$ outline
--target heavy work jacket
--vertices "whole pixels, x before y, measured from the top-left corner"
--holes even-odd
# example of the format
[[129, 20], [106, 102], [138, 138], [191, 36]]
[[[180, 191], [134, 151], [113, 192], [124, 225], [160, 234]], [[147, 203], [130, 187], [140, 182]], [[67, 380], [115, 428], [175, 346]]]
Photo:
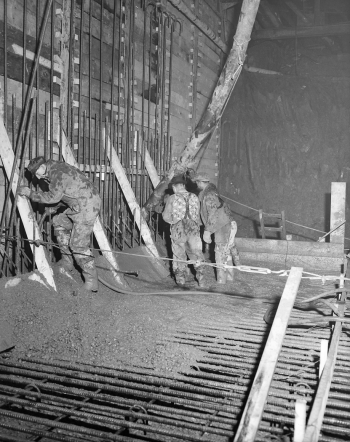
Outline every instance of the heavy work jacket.
[[201, 205], [200, 212], [205, 231], [212, 233], [214, 233], [220, 229], [227, 224], [234, 220], [233, 214], [231, 210], [228, 205], [224, 202], [218, 193], [217, 189], [215, 185], [210, 182], [207, 187], [199, 193], [199, 198]]
[[186, 192], [177, 193], [172, 195], [167, 199], [165, 208], [162, 214], [164, 220], [171, 225], [171, 237], [174, 242], [183, 242], [186, 237], [199, 236], [199, 229], [200, 219], [199, 206], [200, 206], [198, 198], [195, 194], [185, 191]]
[[93, 184], [80, 170], [73, 166], [61, 161], [48, 160], [46, 163], [47, 168], [45, 180], [48, 182], [48, 191], [44, 191], [40, 189], [36, 191], [32, 190], [29, 197], [33, 201], [49, 205], [56, 204], [62, 202], [68, 206], [72, 215], [80, 213], [80, 215], [98, 213], [100, 208], [100, 199], [98, 191]]

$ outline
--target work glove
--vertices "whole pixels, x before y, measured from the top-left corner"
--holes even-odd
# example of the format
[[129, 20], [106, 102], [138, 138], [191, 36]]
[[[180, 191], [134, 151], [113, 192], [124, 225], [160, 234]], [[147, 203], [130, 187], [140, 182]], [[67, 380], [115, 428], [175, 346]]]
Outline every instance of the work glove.
[[45, 208], [45, 213], [48, 215], [52, 215], [56, 213], [60, 206], [50, 206]]
[[31, 193], [31, 189], [29, 187], [25, 186], [21, 186], [18, 191], [18, 195], [23, 196], [29, 197]]
[[207, 231], [204, 231], [203, 238], [204, 241], [209, 244], [212, 242], [211, 235], [211, 233]]

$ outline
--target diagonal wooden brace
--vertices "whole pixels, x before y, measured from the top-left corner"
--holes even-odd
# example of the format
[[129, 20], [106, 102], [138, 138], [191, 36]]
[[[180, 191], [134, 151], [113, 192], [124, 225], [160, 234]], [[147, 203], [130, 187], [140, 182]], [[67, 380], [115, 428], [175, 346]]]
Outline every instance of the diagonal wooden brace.
[[[26, 197], [18, 196], [17, 206], [28, 240], [43, 240], [40, 231], [30, 204]], [[0, 154], [7, 176], [10, 177], [14, 162], [14, 154], [11, 143], [9, 138], [2, 118], [0, 118]], [[35, 251], [35, 262], [39, 272], [46, 278], [48, 284], [56, 291], [56, 286], [53, 275], [53, 272], [47, 257], [45, 248], [40, 244]], [[15, 194], [17, 190], [19, 175], [19, 171], [17, 166], [12, 184], [12, 192]], [[32, 253], [33, 252], [34, 244], [31, 244]]]
[[[96, 239], [98, 243], [103, 255], [111, 265], [112, 269], [112, 273], [115, 279], [119, 286], [123, 288], [128, 288], [128, 287], [122, 276], [118, 273], [119, 267], [111, 246], [107, 237], [100, 219], [100, 216], [96, 220], [93, 231]], [[67, 163], [79, 168], [67, 139], [63, 131], [62, 132], [62, 155], [64, 159]]]
[[135, 195], [122, 165], [113, 145], [111, 149], [111, 142], [109, 137], [107, 135], [107, 143], [105, 143], [105, 129], [103, 129], [103, 146], [107, 146], [107, 155], [116, 177], [122, 190], [129, 207], [135, 218], [135, 221], [139, 228], [144, 242], [148, 249], [155, 257], [159, 257], [158, 251], [152, 238], [151, 232], [145, 220], [141, 214], [141, 209], [136, 199]]

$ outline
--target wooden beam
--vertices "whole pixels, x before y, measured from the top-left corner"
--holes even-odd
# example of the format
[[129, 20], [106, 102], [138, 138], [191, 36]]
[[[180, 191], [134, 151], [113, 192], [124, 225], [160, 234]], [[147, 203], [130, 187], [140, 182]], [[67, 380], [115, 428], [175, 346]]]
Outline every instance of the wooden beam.
[[151, 232], [146, 222], [141, 213], [141, 209], [137, 201], [134, 193], [124, 169], [113, 146], [111, 147], [110, 137], [107, 135], [107, 144], [105, 142], [105, 128], [103, 128], [103, 146], [107, 145], [107, 156], [109, 160], [122, 191], [127, 202], [130, 210], [134, 217], [135, 222], [140, 230], [143, 240], [146, 246], [153, 255], [155, 257], [159, 258], [159, 253], [153, 240]]
[[350, 23], [338, 23], [340, 24], [311, 26], [305, 27], [277, 29], [267, 29], [263, 30], [255, 31], [252, 36], [252, 40], [269, 39], [286, 39], [298, 37], [298, 38], [319, 37], [330, 35], [345, 35], [350, 34]]
[[156, 187], [159, 183], [160, 179], [157, 171], [153, 161], [149, 153], [147, 148], [145, 148], [145, 166], [148, 173], [153, 186]]
[[[28, 199], [26, 197], [18, 196], [17, 206], [28, 240], [42, 240], [41, 232], [40, 232], [31, 206]], [[10, 177], [14, 163], [14, 152], [5, 127], [4, 124], [3, 118], [0, 118], [0, 154], [7, 176]], [[35, 247], [35, 262], [39, 272], [44, 276], [48, 284], [56, 291], [56, 286], [53, 275], [53, 272], [47, 257], [45, 248], [41, 245], [37, 247], [32, 244], [31, 245], [31, 251]], [[17, 191], [19, 176], [19, 171], [17, 166], [12, 183], [12, 191], [14, 195]]]
[[[117, 271], [120, 270], [112, 248], [107, 237], [99, 216], [96, 220], [93, 231], [96, 239], [101, 250], [103, 255], [111, 265], [111, 267], [115, 270], [111, 270], [115, 280], [122, 288], [128, 288], [128, 287], [124, 280]], [[65, 161], [69, 164], [79, 168], [79, 165], [75, 159], [74, 155], [66, 137], [64, 132], [62, 130], [62, 155]]]
[[[330, 230], [334, 229], [346, 220], [346, 182], [331, 182], [331, 203]], [[344, 247], [345, 239], [345, 226], [343, 225], [330, 234], [330, 242], [340, 244]]]
[[166, 176], [160, 182], [157, 187], [144, 205], [144, 210], [150, 210], [157, 205], [164, 195], [166, 185], [175, 173], [179, 173], [194, 165], [196, 155], [201, 148], [205, 146], [219, 121], [240, 74], [244, 61], [248, 44], [250, 40], [252, 30], [260, 2], [260, 0], [243, 0], [239, 19], [233, 45], [216, 85], [209, 104], [192, 134], [178, 160], [173, 163]]
[[269, 390], [282, 346], [289, 319], [295, 300], [301, 279], [302, 275], [302, 268], [296, 267], [292, 267], [277, 310], [273, 324], [271, 328], [259, 366], [253, 382], [247, 402], [233, 442], [254, 442], [260, 423], [269, 392]]
[[341, 244], [333, 243], [302, 241], [295, 241], [243, 238], [236, 238], [235, 242], [240, 253], [242, 261], [251, 263], [264, 261], [268, 267], [269, 264], [279, 265], [281, 270], [286, 267], [303, 265], [303, 267], [309, 271], [322, 271], [322, 273], [332, 271], [339, 272], [341, 266], [344, 262], [344, 246]]

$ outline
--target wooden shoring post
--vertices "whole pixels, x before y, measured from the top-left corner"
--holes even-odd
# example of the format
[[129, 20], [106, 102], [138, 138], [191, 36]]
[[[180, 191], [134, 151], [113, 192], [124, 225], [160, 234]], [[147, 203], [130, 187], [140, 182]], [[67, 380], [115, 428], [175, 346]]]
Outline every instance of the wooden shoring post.
[[289, 319], [295, 300], [301, 279], [303, 269], [299, 267], [292, 267], [281, 298], [264, 350], [261, 360], [254, 379], [253, 384], [233, 442], [254, 442], [260, 423], [268, 396], [269, 390], [282, 346]]
[[[13, 171], [13, 179], [11, 183], [11, 188], [14, 195], [17, 191], [19, 178], [20, 180], [18, 167], [14, 167], [15, 158], [12, 146], [5, 127], [3, 119], [0, 117], [0, 155], [8, 178]], [[28, 240], [33, 241], [42, 239], [35, 216], [28, 199], [19, 195], [18, 194], [17, 206]], [[48, 260], [45, 248], [41, 244], [37, 247], [34, 255], [34, 248], [37, 245], [31, 244], [31, 248], [38, 270], [45, 278], [48, 284], [56, 291], [56, 285], [54, 279], [53, 272]]]
[[[99, 215], [95, 223], [94, 227], [93, 232], [103, 255], [111, 265], [112, 269], [111, 271], [113, 275], [116, 282], [123, 288], [127, 288], [127, 285], [124, 280], [122, 276], [118, 273], [119, 267], [111, 246], [105, 232]], [[62, 155], [64, 159], [67, 163], [76, 167], [79, 169], [79, 165], [75, 158], [66, 136], [62, 130], [62, 145], [61, 147], [62, 151]]]
[[170, 179], [174, 176], [175, 171], [179, 172], [184, 171], [190, 166], [194, 164], [196, 154], [207, 142], [218, 123], [240, 74], [245, 57], [245, 55], [260, 2], [260, 0], [243, 0], [240, 15], [232, 48], [221, 73], [208, 106], [196, 127], [178, 160], [172, 164], [166, 176], [159, 183], [157, 187], [144, 205], [144, 210], [151, 210], [162, 199]]
[[137, 201], [134, 193], [125, 171], [117, 155], [115, 148], [111, 144], [109, 137], [104, 130], [103, 136], [107, 138], [106, 146], [107, 150], [107, 155], [116, 177], [122, 190], [130, 210], [133, 215], [135, 214], [134, 219], [139, 228], [144, 242], [146, 246], [155, 257], [159, 258], [159, 253], [153, 240], [151, 232], [145, 220], [141, 215], [141, 209]]
[[[342, 322], [336, 322], [333, 330], [330, 344], [327, 358], [318, 386], [317, 391], [309, 417], [303, 442], [318, 442], [320, 435], [323, 420], [325, 412], [336, 362], [338, 348], [342, 330]], [[339, 316], [344, 316], [346, 296], [348, 295], [344, 292], [341, 297], [343, 304], [339, 304]]]
[[345, 244], [345, 228], [344, 224], [338, 228], [337, 227], [346, 221], [346, 182], [331, 182], [331, 204], [330, 227], [330, 231], [334, 230], [330, 235], [330, 242], [332, 243]]

